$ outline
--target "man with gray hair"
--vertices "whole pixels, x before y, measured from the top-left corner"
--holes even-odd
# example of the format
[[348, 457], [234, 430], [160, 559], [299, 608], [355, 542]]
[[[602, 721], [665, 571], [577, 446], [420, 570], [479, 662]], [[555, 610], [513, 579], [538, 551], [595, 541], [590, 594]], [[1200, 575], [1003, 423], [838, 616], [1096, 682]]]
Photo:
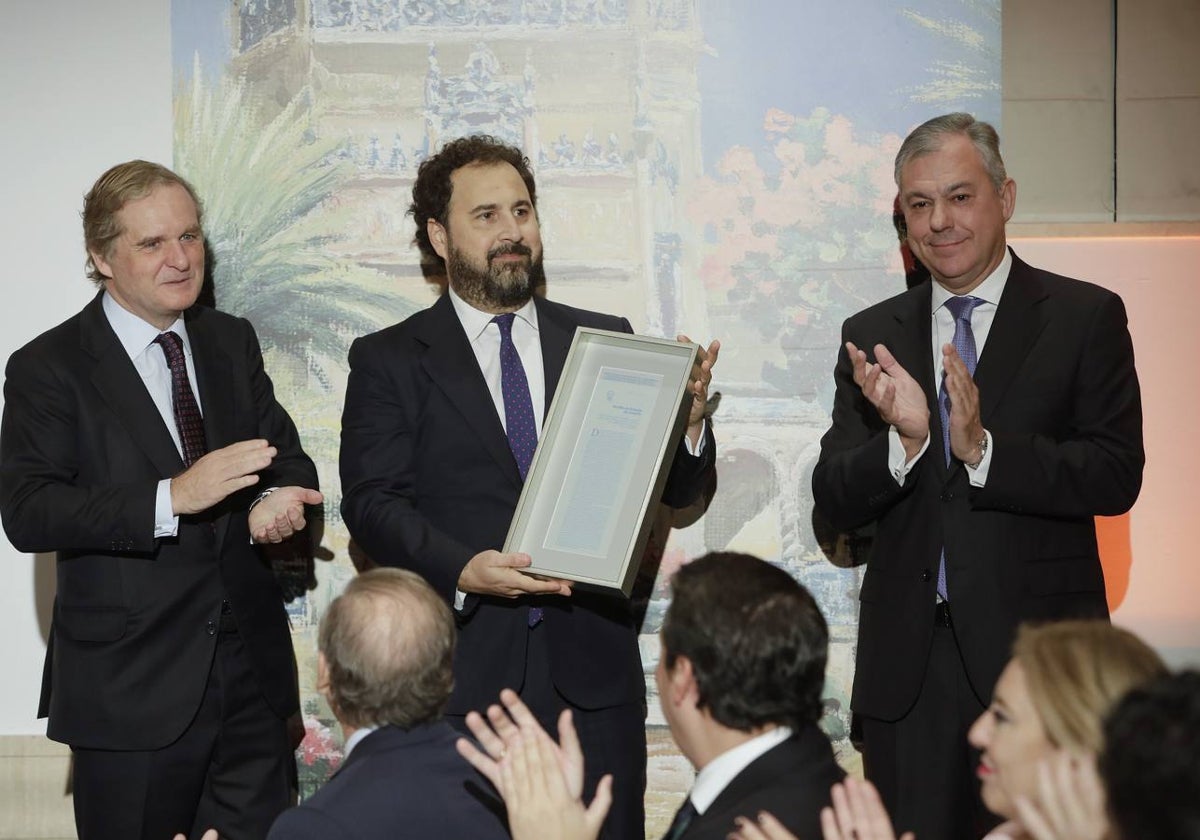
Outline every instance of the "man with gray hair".
[[874, 525], [875, 537], [862, 588], [853, 709], [863, 729], [865, 774], [877, 785], [899, 831], [915, 830], [921, 840], [978, 836], [986, 820], [966, 743], [966, 730], [987, 704], [1020, 622], [1109, 615], [1093, 517], [1125, 513], [1139, 494], [1144, 459], [1140, 394], [1124, 306], [1118, 296], [1099, 287], [1030, 267], [1006, 247], [1005, 224], [1014, 211], [1016, 189], [1004, 166], [995, 129], [963, 113], [931, 119], [908, 135], [897, 155], [895, 173], [909, 246], [933, 279], [853, 316], [844, 324], [831, 426], [823, 438], [812, 487], [818, 508], [843, 531]]
[[459, 758], [454, 746], [459, 734], [441, 719], [453, 685], [452, 665], [456, 632], [450, 608], [420, 576], [407, 570], [380, 567], [354, 578], [326, 612], [320, 626], [317, 686], [342, 727], [345, 738], [345, 762], [324, 787], [302, 805], [283, 814], [272, 827], [268, 840], [299, 840], [306, 838], [369, 840], [410, 836], [506, 838], [502, 807], [488, 784]]

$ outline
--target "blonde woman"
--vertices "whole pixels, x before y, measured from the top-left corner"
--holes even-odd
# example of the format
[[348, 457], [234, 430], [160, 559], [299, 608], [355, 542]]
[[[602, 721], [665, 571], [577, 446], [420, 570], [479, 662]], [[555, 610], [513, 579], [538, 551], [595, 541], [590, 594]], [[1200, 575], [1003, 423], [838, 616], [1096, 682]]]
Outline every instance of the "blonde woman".
[[[1066, 621], [1020, 628], [1011, 659], [997, 682], [991, 704], [970, 729], [968, 739], [981, 753], [978, 771], [984, 805], [1007, 821], [987, 835], [988, 840], [1097, 840], [1107, 833], [1102, 795], [1093, 764], [1103, 745], [1102, 722], [1105, 715], [1126, 692], [1168, 672], [1160, 657], [1135, 635], [1102, 621]], [[866, 782], [850, 781], [833, 796], [834, 806], [823, 814], [824, 840], [893, 840], [893, 831], [874, 789]], [[758, 822], [743, 819], [735, 836], [741, 840], [796, 840], [767, 815], [752, 815]]]

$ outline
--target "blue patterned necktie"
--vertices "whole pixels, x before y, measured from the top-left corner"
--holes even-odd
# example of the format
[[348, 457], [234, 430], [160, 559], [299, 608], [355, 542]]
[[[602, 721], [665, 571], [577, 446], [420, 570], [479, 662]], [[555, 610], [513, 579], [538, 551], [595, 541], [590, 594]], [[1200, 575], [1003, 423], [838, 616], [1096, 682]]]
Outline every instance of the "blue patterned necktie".
[[502, 395], [505, 414], [506, 435], [522, 479], [526, 478], [537, 443], [537, 433], [529, 387], [524, 368], [512, 338], [512, 330], [515, 314], [507, 313], [492, 318], [499, 328], [501, 339], [500, 354]]
[[207, 452], [206, 441], [202, 417], [191, 386], [180, 336], [173, 332], [167, 332], [159, 334], [153, 341], [162, 348], [171, 374], [172, 384], [172, 404], [176, 427], [182, 448], [185, 467], [189, 467]]
[[[530, 392], [524, 367], [512, 339], [512, 328], [516, 313], [506, 313], [492, 318], [499, 328], [501, 339], [500, 353], [502, 398], [504, 407], [506, 434], [522, 480], [526, 478], [537, 443], [537, 431]], [[531, 605], [528, 615], [528, 623], [531, 628], [537, 625], [543, 617], [543, 608]]]
[[[972, 296], [951, 296], [944, 305], [954, 318], [955, 329], [951, 343], [969, 372], [973, 376], [977, 366], [978, 356], [971, 320], [974, 309], [986, 301]], [[952, 459], [950, 440], [949, 422], [951, 403], [945, 384], [944, 371], [939, 391], [938, 401], [940, 412], [945, 462], [948, 467]], [[937, 592], [944, 599], [948, 600], [948, 591], [946, 578], [945, 553], [944, 548], [938, 564]]]

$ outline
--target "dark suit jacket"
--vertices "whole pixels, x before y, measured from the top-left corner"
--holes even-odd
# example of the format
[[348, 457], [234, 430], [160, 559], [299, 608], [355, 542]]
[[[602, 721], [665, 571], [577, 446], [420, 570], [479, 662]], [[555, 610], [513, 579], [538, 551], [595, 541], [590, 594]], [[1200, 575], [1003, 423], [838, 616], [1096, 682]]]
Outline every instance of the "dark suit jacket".
[[821, 834], [819, 818], [821, 809], [830, 804], [830, 787], [845, 776], [835, 759], [829, 740], [816, 725], [808, 725], [745, 767], [718, 796], [707, 810], [692, 821], [679, 840], [724, 840], [735, 828], [734, 819], [743, 816], [753, 820], [760, 811], [769, 811], [799, 838], [819, 838]]
[[1099, 287], [1032, 268], [1016, 256], [974, 377], [980, 394], [982, 424], [993, 436], [993, 453], [985, 488], [972, 488], [961, 461], [945, 466], [932, 360], [931, 287], [928, 282], [848, 319], [842, 337], [867, 350], [882, 342], [923, 386], [930, 410], [931, 444], [901, 487], [887, 471], [887, 427], [856, 386], [844, 347], [838, 358], [832, 426], [823, 438], [813, 481], [815, 503], [837, 527], [847, 530], [873, 523], [878, 527], [862, 588], [857, 663], [852, 705], [857, 712], [883, 720], [898, 720], [912, 704], [920, 687], [931, 640], [939, 550], [946, 547], [948, 586], [956, 633], [972, 686], [987, 703], [1020, 621], [1069, 617], [1106, 617], [1107, 609], [1093, 517], [1126, 512], [1138, 495], [1144, 461], [1140, 396], [1124, 307], [1119, 297]]
[[[181, 518], [176, 538], [153, 538], [157, 482], [183, 471], [181, 458], [141, 379], [105, 317], [99, 294], [83, 311], [16, 351], [8, 361], [0, 452], [0, 513], [8, 536], [18, 551], [57, 552], [57, 589], [41, 704], [51, 738], [85, 749], [152, 750], [170, 743], [185, 729], [200, 703], [212, 659], [222, 598], [229, 599], [267, 701], [284, 718], [299, 707], [294, 659], [280, 590], [270, 570], [250, 543], [246, 514], [257, 488], [234, 495], [204, 514]], [[292, 420], [275, 400], [253, 329], [249, 322], [196, 305], [185, 314], [209, 450], [262, 436], [278, 448], [277, 458], [261, 475], [259, 487], [298, 485], [316, 487], [315, 467], [302, 450]]]
[[[407, 567], [419, 573], [450, 603], [463, 567], [478, 552], [503, 546], [523, 484], [478, 363], [447, 295], [429, 308], [392, 327], [357, 340], [351, 348], [340, 457], [343, 517], [353, 538], [377, 564]], [[570, 598], [542, 597], [554, 685], [574, 705], [585, 708], [609, 707], [644, 698], [644, 683], [629, 602], [622, 597], [576, 591]], [[501, 687], [519, 688], [524, 681], [528, 600], [470, 596], [459, 618], [460, 633], [455, 662], [455, 688], [447, 712], [460, 715], [495, 702]], [[548, 409], [577, 325], [632, 332], [626, 320], [537, 299]], [[678, 508], [696, 499], [713, 467], [716, 446], [709, 436], [703, 457], [692, 457], [681, 449], [674, 462], [663, 499]]]
[[369, 734], [354, 748], [346, 762], [312, 798], [281, 815], [272, 827], [267, 840], [389, 840], [434, 837], [469, 840], [503, 840], [508, 837], [503, 808], [491, 786], [457, 754], [454, 745], [459, 735], [444, 721], [407, 730], [389, 725]]

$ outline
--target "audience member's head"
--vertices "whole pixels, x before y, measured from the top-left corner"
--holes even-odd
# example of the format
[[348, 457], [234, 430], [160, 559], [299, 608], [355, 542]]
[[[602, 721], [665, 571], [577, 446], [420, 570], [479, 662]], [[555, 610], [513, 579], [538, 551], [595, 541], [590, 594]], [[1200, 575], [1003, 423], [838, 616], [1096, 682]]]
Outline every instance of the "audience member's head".
[[681, 749], [696, 763], [696, 757], [689, 754], [689, 735], [680, 724], [682, 716], [701, 718], [726, 729], [751, 734], [775, 725], [796, 727], [819, 720], [827, 654], [828, 634], [826, 623], [810, 593], [785, 571], [755, 557], [736, 553], [711, 553], [681, 567], [672, 578], [672, 598], [661, 632], [662, 648], [657, 676], [662, 707]]
[[129, 202], [147, 197], [155, 187], [177, 185], [183, 188], [194, 203], [197, 221], [202, 222], [202, 203], [193, 188], [186, 180], [162, 165], [142, 160], [132, 160], [112, 167], [100, 176], [86, 195], [82, 215], [85, 245], [88, 255], [86, 266], [87, 276], [102, 287], [108, 278], [95, 263], [94, 254], [107, 258], [111, 255], [114, 242], [123, 232], [119, 211]]
[[405, 729], [440, 718], [453, 687], [452, 666], [456, 632], [449, 607], [417, 573], [393, 568], [378, 568], [355, 577], [329, 607], [320, 625], [319, 640], [318, 684], [342, 726], [353, 729], [374, 725], [394, 725]]
[[1109, 815], [1117, 836], [1125, 840], [1193, 840], [1200, 837], [1200, 671], [1191, 670], [1160, 678], [1129, 692], [1114, 708], [1103, 725], [1105, 748], [1099, 762], [1107, 794]]
[[1016, 819], [1015, 799], [1022, 795], [1034, 800], [1038, 780], [1037, 765], [1059, 750], [1095, 757], [1102, 745], [1101, 722], [1113, 704], [1131, 689], [1166, 672], [1161, 658], [1136, 636], [1104, 621], [1066, 621], [1038, 626], [1023, 626], [1019, 631], [1011, 659], [996, 684], [992, 704], [970, 729], [969, 741], [982, 752], [980, 770], [984, 803], [991, 811], [1008, 819]]

